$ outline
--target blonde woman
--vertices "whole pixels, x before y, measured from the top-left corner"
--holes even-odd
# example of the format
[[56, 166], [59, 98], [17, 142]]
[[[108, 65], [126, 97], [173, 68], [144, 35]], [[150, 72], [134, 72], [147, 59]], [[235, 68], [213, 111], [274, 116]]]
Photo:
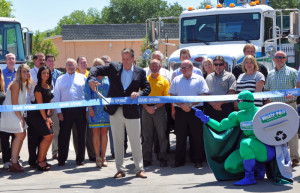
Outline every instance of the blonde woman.
[[[26, 137], [26, 130], [27, 126], [24, 117], [24, 111], [15, 111], [13, 112], [2, 112], [1, 117], [1, 125], [0, 130], [9, 133], [13, 133], [15, 137], [12, 143], [11, 162], [8, 169], [12, 172], [23, 172], [24, 168], [19, 164], [18, 159], [24, 138]], [[3, 105], [17, 105], [26, 104], [27, 93], [29, 89], [29, 86], [32, 81], [30, 74], [30, 67], [26, 64], [21, 64], [18, 68], [14, 80], [8, 87], [5, 100], [4, 99]]]
[[[94, 149], [96, 156], [96, 166], [98, 167], [107, 166], [106, 156], [106, 152], [108, 139], [108, 127], [110, 127], [109, 116], [105, 111], [104, 113], [104, 106], [102, 105], [98, 105], [96, 106], [92, 106], [88, 107], [88, 113], [89, 129], [93, 129], [93, 141]], [[101, 76], [97, 76], [97, 80], [100, 84], [97, 88], [99, 92], [103, 94], [103, 96], [107, 96], [109, 88], [109, 81], [107, 77]], [[93, 91], [92, 90], [89, 85], [89, 83], [87, 80], [85, 87], [85, 98], [86, 100], [95, 99], [99, 98], [97, 94]], [[93, 62], [93, 67], [96, 66], [105, 66], [105, 64], [103, 60], [99, 58], [95, 58]], [[100, 145], [101, 147], [101, 157], [100, 154]]]
[[[238, 76], [237, 82], [236, 93], [239, 93], [244, 90], [248, 90], [253, 93], [254, 92], [262, 92], [264, 85], [265, 81], [265, 77], [262, 73], [258, 71], [258, 66], [255, 58], [251, 55], [246, 55], [242, 63], [242, 69], [244, 73]], [[254, 102], [256, 106], [262, 106], [263, 104], [262, 99], [255, 99], [255, 102]]]
[[212, 73], [213, 71], [214, 73], [214, 69], [213, 60], [210, 58], [206, 58], [208, 59], [204, 59], [202, 62], [201, 70], [203, 74], [204, 78], [206, 78], [208, 74]]

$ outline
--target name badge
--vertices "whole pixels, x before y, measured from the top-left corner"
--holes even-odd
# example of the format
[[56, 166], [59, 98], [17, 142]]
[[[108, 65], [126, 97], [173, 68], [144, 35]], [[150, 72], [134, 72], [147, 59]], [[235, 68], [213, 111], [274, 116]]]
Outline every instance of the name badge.
[[241, 130], [253, 130], [253, 122], [251, 121], [243, 121], [245, 122], [241, 122], [240, 125]]

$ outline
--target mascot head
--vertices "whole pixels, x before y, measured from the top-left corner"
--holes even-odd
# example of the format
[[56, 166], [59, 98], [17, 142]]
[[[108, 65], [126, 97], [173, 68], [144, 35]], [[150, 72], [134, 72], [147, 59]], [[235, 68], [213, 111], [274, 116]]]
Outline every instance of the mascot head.
[[238, 107], [240, 110], [244, 110], [253, 109], [255, 107], [254, 102], [254, 97], [252, 93], [250, 91], [246, 90], [241, 92], [240, 92], [238, 96], [237, 103], [238, 101]]

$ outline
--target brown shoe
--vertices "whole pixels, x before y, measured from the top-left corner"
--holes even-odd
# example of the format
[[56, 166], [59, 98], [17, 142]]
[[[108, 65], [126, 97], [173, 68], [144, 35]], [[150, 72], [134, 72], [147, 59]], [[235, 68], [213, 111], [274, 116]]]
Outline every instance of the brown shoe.
[[292, 162], [292, 167], [295, 167], [300, 166], [300, 164], [299, 160], [295, 159], [293, 159]]
[[147, 177], [144, 171], [141, 171], [137, 173], [136, 176], [144, 179], [147, 178]]
[[126, 176], [125, 172], [119, 171], [114, 175], [114, 178], [118, 178], [125, 177]]
[[9, 171], [12, 172], [24, 172], [24, 167], [23, 167], [18, 163], [20, 162], [14, 163], [10, 162], [12, 163], [9, 165]]

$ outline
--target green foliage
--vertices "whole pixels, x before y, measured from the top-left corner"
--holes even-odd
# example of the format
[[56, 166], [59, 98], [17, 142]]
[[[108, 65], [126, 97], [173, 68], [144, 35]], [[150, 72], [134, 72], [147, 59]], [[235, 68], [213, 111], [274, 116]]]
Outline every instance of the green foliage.
[[[147, 67], [148, 66], [146, 62], [148, 62], [141, 57], [137, 59], [137, 62], [138, 66], [142, 67], [143, 68]], [[145, 50], [150, 48], [148, 47], [147, 43], [147, 41], [146, 37], [142, 39], [143, 43], [141, 47], [141, 53], [144, 53]], [[152, 52], [156, 50], [152, 49], [151, 49]]]
[[89, 8], [87, 12], [85, 12], [82, 10], [77, 10], [73, 11], [70, 15], [66, 16], [63, 16], [62, 19], [59, 20], [58, 24], [55, 28], [54, 30], [49, 30], [47, 34], [47, 38], [48, 37], [52, 35], [57, 35], [61, 34], [62, 26], [63, 25], [70, 25], [89, 24], [99, 24], [103, 23], [101, 17], [101, 13], [95, 8]]
[[300, 9], [300, 1], [298, 0], [272, 0], [271, 3], [271, 7], [275, 9], [279, 9], [294, 8]]
[[207, 6], [205, 5], [212, 5], [211, 0], [205, 0], [202, 2], [200, 2], [200, 6], [196, 8], [199, 9], [203, 9]]
[[112, 23], [116, 24], [125, 23], [145, 23], [147, 18], [152, 18], [170, 16], [179, 16], [183, 9], [178, 3], [172, 5], [168, 5], [166, 1], [162, 0], [111, 0], [110, 5], [103, 8], [102, 13], [102, 18], [105, 23]]
[[46, 33], [37, 31], [34, 33], [33, 40], [33, 48], [32, 53], [35, 54], [37, 52], [41, 52], [45, 54], [45, 55], [49, 54], [53, 54], [57, 59], [57, 57], [59, 53], [58, 49], [55, 47], [53, 42], [51, 38], [46, 38]]
[[0, 17], [13, 17], [12, 12], [12, 3], [9, 1], [4, 0], [0, 0]]

